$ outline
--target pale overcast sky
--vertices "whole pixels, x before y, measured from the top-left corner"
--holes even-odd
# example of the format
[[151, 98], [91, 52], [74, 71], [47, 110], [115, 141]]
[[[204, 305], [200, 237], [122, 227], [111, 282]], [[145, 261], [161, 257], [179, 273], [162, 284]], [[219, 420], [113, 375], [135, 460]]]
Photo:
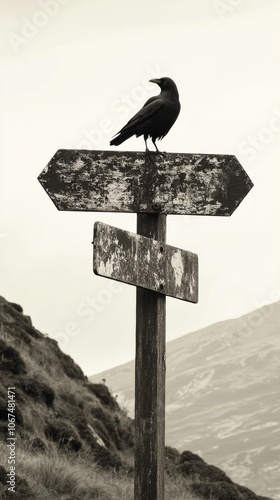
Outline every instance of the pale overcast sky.
[[[0, 231], [1, 275], [0, 294], [9, 300], [20, 303], [37, 328], [59, 340], [61, 348], [77, 361], [88, 376], [132, 359], [134, 355], [135, 329], [135, 289], [94, 275], [92, 271], [92, 234], [94, 222], [98, 220], [132, 231], [136, 231], [136, 216], [127, 214], [72, 213], [58, 212], [36, 179], [58, 148], [110, 149], [109, 140], [158, 88], [147, 80], [154, 77], [171, 76], [178, 86], [182, 108], [176, 124], [159, 146], [170, 152], [235, 154], [256, 185], [231, 217], [168, 216], [167, 243], [199, 254], [200, 272], [200, 299], [197, 305], [167, 298], [167, 341], [214, 322], [238, 316], [280, 298], [279, 230], [280, 208], [279, 186], [280, 182], [279, 140], [280, 132], [280, 2], [273, 0], [186, 0], [170, 2], [155, 1], [133, 2], [126, 0], [101, 2], [86, 0], [1, 1], [1, 141]], [[132, 138], [117, 149], [144, 151], [144, 140]]]

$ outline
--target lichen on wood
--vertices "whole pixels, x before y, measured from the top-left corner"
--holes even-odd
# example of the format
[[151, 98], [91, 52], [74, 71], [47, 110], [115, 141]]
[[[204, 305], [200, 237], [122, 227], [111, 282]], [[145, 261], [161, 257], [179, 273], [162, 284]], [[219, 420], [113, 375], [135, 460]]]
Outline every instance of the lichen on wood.
[[171, 246], [157, 240], [123, 230], [97, 221], [94, 227], [94, 272], [99, 275], [152, 290], [166, 295], [196, 303], [198, 299], [198, 256], [194, 253]]
[[252, 182], [234, 155], [165, 153], [161, 155], [155, 154], [148, 155], [139, 152], [72, 150], [58, 150], [38, 179], [58, 209], [69, 211], [85, 211], [151, 213], [196, 215], [231, 215], [252, 187]]

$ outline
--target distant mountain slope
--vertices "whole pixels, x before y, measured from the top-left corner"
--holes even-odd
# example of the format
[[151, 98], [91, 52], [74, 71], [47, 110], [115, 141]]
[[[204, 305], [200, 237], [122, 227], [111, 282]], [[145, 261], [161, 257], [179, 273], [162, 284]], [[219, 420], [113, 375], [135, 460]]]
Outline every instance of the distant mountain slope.
[[[181, 450], [188, 448], [199, 454], [207, 461], [221, 467], [236, 481], [242, 482], [260, 494], [270, 495], [276, 500], [280, 499], [280, 365], [280, 301], [255, 311], [240, 318], [221, 322], [193, 333], [186, 335], [167, 344], [167, 386], [166, 409], [166, 443]], [[106, 378], [106, 383], [117, 396], [119, 402], [125, 404], [133, 417], [134, 395], [134, 361], [90, 377], [93, 382]]]

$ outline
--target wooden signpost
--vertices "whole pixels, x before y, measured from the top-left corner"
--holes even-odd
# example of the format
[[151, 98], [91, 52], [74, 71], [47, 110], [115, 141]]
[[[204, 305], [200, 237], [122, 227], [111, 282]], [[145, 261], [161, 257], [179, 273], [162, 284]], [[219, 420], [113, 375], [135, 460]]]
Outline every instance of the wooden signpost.
[[144, 153], [99, 151], [59, 150], [39, 176], [40, 182], [58, 209], [67, 211], [130, 212], [137, 213], [137, 235], [99, 222], [94, 226], [94, 260], [93, 267], [96, 274], [135, 285], [137, 289], [136, 308], [135, 427], [135, 500], [164, 500], [164, 459], [165, 409], [165, 361], [166, 295], [196, 303], [198, 299], [198, 258], [196, 254], [166, 245], [166, 214], [220, 215], [225, 216], [231, 215], [253, 186], [251, 181], [235, 157], [230, 155], [172, 154], [148, 156]]

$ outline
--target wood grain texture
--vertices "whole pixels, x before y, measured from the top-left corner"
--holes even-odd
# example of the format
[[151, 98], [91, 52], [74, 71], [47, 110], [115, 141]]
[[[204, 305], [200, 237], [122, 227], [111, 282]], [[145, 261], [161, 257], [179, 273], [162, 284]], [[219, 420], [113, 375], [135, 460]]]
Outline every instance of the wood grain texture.
[[169, 245], [162, 242], [123, 230], [97, 221], [94, 226], [94, 258], [93, 267], [96, 274], [130, 284], [143, 287], [176, 298], [196, 303], [198, 299], [198, 255]]
[[69, 211], [91, 211], [176, 214], [197, 215], [231, 215], [252, 187], [252, 182], [234, 155], [164, 153], [160, 155], [148, 156], [144, 153], [139, 152], [71, 150], [58, 150], [38, 179], [58, 209]]
[[[166, 367], [165, 363], [166, 335], [166, 299], [164, 295], [137, 287], [136, 326], [136, 350], [135, 373], [135, 474], [134, 478], [135, 500], [164, 500], [164, 472], [165, 450], [165, 379]], [[137, 218], [137, 233], [147, 237], [165, 242], [166, 232], [166, 215], [159, 215], [139, 214]]]

